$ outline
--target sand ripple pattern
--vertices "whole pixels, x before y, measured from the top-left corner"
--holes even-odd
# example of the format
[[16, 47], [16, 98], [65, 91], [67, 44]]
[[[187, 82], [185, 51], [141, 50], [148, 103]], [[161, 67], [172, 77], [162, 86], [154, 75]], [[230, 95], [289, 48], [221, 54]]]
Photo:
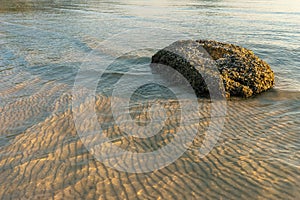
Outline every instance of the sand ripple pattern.
[[[175, 162], [165, 168], [150, 173], [138, 174], [121, 172], [108, 168], [101, 163], [96, 161], [86, 149], [77, 135], [70, 106], [71, 96], [66, 94], [61, 96], [54, 104], [53, 113], [43, 120], [24, 130], [15, 137], [10, 139], [10, 144], [0, 147], [0, 199], [36, 199], [40, 198], [69, 199], [172, 199], [250, 199], [295, 199], [300, 196], [299, 145], [299, 103], [299, 93], [288, 98], [275, 92], [268, 97], [264, 97], [264, 101], [253, 99], [242, 101], [228, 101], [228, 112], [224, 129], [218, 143], [208, 156], [200, 159], [198, 150], [210, 120], [209, 115], [210, 106], [208, 102], [200, 100], [202, 120], [194, 123], [199, 123], [202, 129], [199, 133], [186, 153]], [[102, 113], [109, 113], [110, 98], [97, 95], [96, 104], [99, 121], [107, 136], [113, 140], [114, 144], [128, 150], [140, 152], [158, 148], [172, 140], [172, 135], [176, 133], [176, 112], [180, 112], [176, 101], [166, 100], [166, 107], [168, 112], [172, 112], [161, 134], [147, 139], [136, 139], [132, 137], [123, 137], [113, 122], [112, 116]], [[6, 120], [5, 126], [1, 126], [1, 133], [18, 126], [16, 119], [22, 119], [22, 111], [15, 112], [12, 108], [17, 108], [20, 103], [24, 111], [24, 116], [31, 116], [26, 111], [31, 110], [42, 103], [47, 103], [47, 97], [41, 96], [37, 93], [26, 100], [15, 102], [0, 109], [6, 110], [6, 115], [1, 115], [1, 123]], [[135, 118], [146, 120], [148, 115], [136, 104], [132, 109]], [[34, 104], [31, 108], [24, 106], [26, 102]], [[74, 109], [84, 109], [83, 105]], [[272, 99], [276, 98], [276, 105]]]

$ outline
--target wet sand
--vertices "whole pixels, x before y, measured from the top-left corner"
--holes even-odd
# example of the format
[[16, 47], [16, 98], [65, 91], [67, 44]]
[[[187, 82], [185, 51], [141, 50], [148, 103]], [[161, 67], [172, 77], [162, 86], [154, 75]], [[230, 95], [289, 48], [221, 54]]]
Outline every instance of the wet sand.
[[[102, 1], [31, 1], [25, 2], [2, 0], [0, 8], [0, 168], [0, 199], [299, 199], [300, 195], [300, 137], [299, 48], [299, 32], [294, 28], [299, 26], [299, 13], [296, 2], [279, 0], [272, 3], [268, 1], [179, 1], [148, 2]], [[75, 125], [72, 107], [72, 90], [76, 74], [86, 56], [98, 47], [99, 43], [112, 40], [127, 45], [128, 40], [127, 33], [136, 29], [147, 30], [150, 26], [182, 33], [180, 37], [167, 35], [168, 40], [175, 41], [185, 36], [197, 39], [205, 38], [237, 44], [249, 48], [269, 63], [275, 73], [276, 81], [275, 89], [247, 100], [228, 100], [224, 127], [216, 145], [207, 156], [200, 158], [199, 151], [211, 120], [210, 115], [211, 104], [204, 100], [199, 100], [199, 114], [200, 120], [196, 121], [190, 116], [183, 120], [191, 123], [183, 127], [188, 133], [195, 124], [200, 126], [199, 132], [183, 155], [174, 162], [164, 168], [147, 173], [131, 173], [118, 171], [98, 161], [86, 147], [78, 134], [78, 129]], [[177, 129], [181, 110], [174, 99], [163, 99], [158, 103], [164, 103], [169, 117], [160, 133], [147, 139], [126, 137], [114, 123], [110, 110], [110, 98], [98, 94], [95, 104], [97, 119], [103, 130], [104, 135], [111, 139], [114, 145], [131, 152], [146, 152], [158, 149], [172, 142]], [[124, 67], [123, 62], [116, 63], [116, 71], [112, 66], [99, 84], [103, 90], [110, 89], [120, 76], [126, 72], [126, 67], [136, 68], [139, 73], [132, 74], [132, 78], [143, 83], [148, 69], [151, 55], [144, 55], [144, 43], [153, 42], [149, 47], [159, 44], [163, 47], [170, 43], [165, 41], [165, 37], [152, 37], [142, 34], [129, 39], [141, 42], [134, 59], [126, 58]], [[138, 104], [131, 107], [132, 115], [140, 125], [148, 123], [149, 116], [142, 105]], [[75, 110], [82, 112], [87, 108], [83, 101]], [[93, 124], [85, 123], [81, 130], [89, 130]], [[118, 49], [113, 45], [109, 45], [113, 53]], [[156, 115], [161, 115], [160, 110], [156, 110]], [[95, 138], [85, 138], [96, 142]]]
[[[209, 103], [203, 102], [200, 113], [202, 117], [199, 123], [201, 129], [190, 147], [178, 160], [166, 167], [149, 173], [131, 173], [121, 172], [106, 166], [96, 160], [90, 152], [85, 148], [76, 131], [71, 108], [71, 96], [68, 92], [62, 95], [54, 101], [52, 111], [41, 116], [44, 104], [48, 104], [48, 96], [58, 91], [45, 89], [29, 97], [20, 99], [1, 108], [1, 132], [2, 142], [0, 150], [0, 198], [5, 199], [22, 199], [37, 198], [72, 199], [76, 198], [87, 199], [203, 199], [295, 199], [300, 196], [299, 150], [299, 123], [296, 119], [298, 115], [299, 105], [294, 102], [299, 101], [299, 94], [287, 96], [277, 91], [271, 91], [263, 97], [243, 101], [237, 100], [229, 101], [225, 125], [218, 142], [214, 149], [205, 158], [200, 158], [198, 150], [210, 120], [209, 115]], [[158, 148], [172, 140], [172, 135], [176, 133], [176, 117], [168, 120], [162, 134], [158, 137], [153, 137], [143, 141], [130, 137], [120, 137], [114, 144], [131, 151], [142, 152], [150, 148]], [[120, 133], [114, 126], [108, 125], [113, 120], [111, 115], [103, 115], [109, 108], [110, 103], [109, 98], [98, 95], [96, 99], [96, 107], [99, 121], [106, 135], [112, 138]], [[164, 100], [170, 112], [178, 110], [178, 105], [176, 101]], [[141, 112], [134, 116], [139, 119], [147, 119], [146, 112]], [[38, 117], [40, 121], [32, 123], [29, 118]], [[139, 110], [138, 106], [134, 106], [135, 111]], [[79, 107], [75, 109], [84, 109], [84, 107]]]

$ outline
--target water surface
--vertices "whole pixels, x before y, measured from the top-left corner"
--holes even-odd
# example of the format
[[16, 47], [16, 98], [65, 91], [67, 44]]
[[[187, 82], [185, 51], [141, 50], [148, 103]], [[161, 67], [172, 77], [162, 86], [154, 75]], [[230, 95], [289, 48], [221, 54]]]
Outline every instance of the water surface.
[[[169, 198], [220, 199], [297, 199], [300, 195], [300, 158], [299, 154], [300, 112], [300, 20], [299, 3], [295, 1], [272, 0], [254, 1], [214, 0], [162, 1], [79, 1], [16, 1], [0, 0], [0, 191], [0, 197], [5, 199], [16, 198], [70, 198], [99, 199], [116, 198], [129, 199], [136, 198], [165, 199]], [[161, 147], [172, 140], [172, 135], [176, 133], [178, 108], [173, 94], [166, 88], [150, 85], [139, 88], [134, 97], [141, 101], [149, 99], [153, 101], [159, 100], [165, 102], [169, 113], [173, 114], [159, 136], [144, 140], [128, 137], [121, 137], [110, 113], [110, 98], [119, 79], [125, 74], [130, 75], [132, 81], [141, 84], [149, 78], [160, 79], [152, 74], [149, 64], [153, 53], [174, 41], [185, 38], [198, 39], [211, 39], [236, 44], [251, 49], [256, 54], [269, 63], [276, 76], [276, 84], [273, 89], [257, 97], [246, 100], [228, 100], [224, 127], [215, 148], [204, 158], [199, 158], [198, 149], [210, 122], [210, 103], [206, 100], [199, 100], [201, 120], [196, 122], [191, 118], [183, 119], [191, 124], [184, 129], [189, 130], [195, 122], [200, 125], [199, 134], [185, 153], [175, 162], [166, 167], [153, 172], [140, 174], [120, 172], [97, 161], [85, 147], [77, 134], [72, 111], [72, 90], [76, 76], [91, 52], [97, 52], [101, 55], [118, 52], [119, 57], [112, 62], [108, 59], [103, 61], [106, 65], [99, 65], [97, 70], [103, 72], [97, 85], [95, 106], [98, 119], [107, 135], [120, 147], [131, 151], [142, 152]], [[149, 119], [145, 112], [131, 115], [137, 119]], [[136, 48], [129, 52], [125, 51], [133, 40]], [[134, 82], [129, 81], [123, 86], [125, 91]], [[108, 44], [105, 51], [98, 46], [104, 43]], [[138, 109], [140, 104], [132, 104], [132, 110]], [[91, 77], [87, 76], [83, 81], [89, 82]], [[158, 30], [148, 34], [147, 30]]]

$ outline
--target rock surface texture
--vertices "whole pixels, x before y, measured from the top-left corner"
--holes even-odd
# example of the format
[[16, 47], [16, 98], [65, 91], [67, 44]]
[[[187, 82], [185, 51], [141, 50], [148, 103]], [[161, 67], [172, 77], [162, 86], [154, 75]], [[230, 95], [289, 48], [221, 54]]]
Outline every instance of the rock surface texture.
[[[225, 89], [224, 96], [228, 98], [233, 96], [238, 97], [250, 97], [270, 89], [274, 84], [274, 74], [269, 65], [254, 54], [251, 50], [231, 44], [208, 40], [199, 40], [195, 41], [191, 40], [183, 40], [175, 42], [169, 46], [157, 52], [152, 58], [152, 63], [163, 64], [160, 66], [169, 66], [176, 70], [186, 78], [193, 88], [197, 96], [208, 96], [214, 86], [208, 87], [207, 81], [212, 80], [211, 77], [215, 78], [218, 76], [219, 83], [217, 83], [219, 90], [221, 91]], [[222, 81], [224, 86], [223, 88], [221, 85]]]

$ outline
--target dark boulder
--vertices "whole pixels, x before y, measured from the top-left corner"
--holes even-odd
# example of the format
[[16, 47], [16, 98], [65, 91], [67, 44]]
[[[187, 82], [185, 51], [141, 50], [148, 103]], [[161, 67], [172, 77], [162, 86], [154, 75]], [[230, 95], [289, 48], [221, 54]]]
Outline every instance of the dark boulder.
[[[205, 96], [209, 95], [209, 88], [207, 85], [205, 80], [209, 80], [209, 77], [219, 77], [225, 88], [225, 94], [228, 99], [230, 96], [243, 97], [249, 97], [258, 94], [271, 88], [274, 84], [274, 74], [270, 67], [267, 63], [256, 56], [251, 50], [231, 44], [208, 40], [199, 40], [195, 41], [191, 40], [184, 40], [175, 42], [169, 46], [157, 52], [152, 58], [152, 63], [162, 64], [161, 67], [168, 66], [176, 70], [186, 78], [193, 88], [197, 96]], [[177, 77], [173, 77], [174, 81]], [[173, 76], [170, 73], [169, 76]]]

